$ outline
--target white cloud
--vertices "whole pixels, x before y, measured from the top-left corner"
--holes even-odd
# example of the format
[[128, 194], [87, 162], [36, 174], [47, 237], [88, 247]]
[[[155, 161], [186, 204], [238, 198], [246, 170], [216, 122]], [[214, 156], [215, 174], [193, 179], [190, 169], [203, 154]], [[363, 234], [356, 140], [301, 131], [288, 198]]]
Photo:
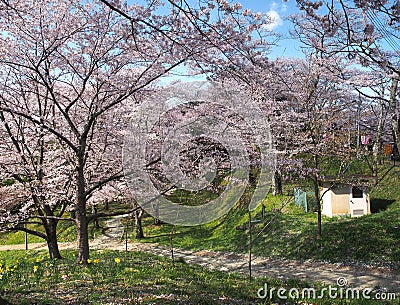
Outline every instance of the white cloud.
[[273, 2], [270, 6], [270, 10], [276, 10], [278, 6], [279, 5], [275, 2]]
[[271, 8], [267, 13], [267, 15], [271, 22], [267, 25], [265, 25], [265, 28], [268, 30], [273, 30], [277, 27], [282, 25], [283, 23], [283, 21], [279, 14], [275, 9]]

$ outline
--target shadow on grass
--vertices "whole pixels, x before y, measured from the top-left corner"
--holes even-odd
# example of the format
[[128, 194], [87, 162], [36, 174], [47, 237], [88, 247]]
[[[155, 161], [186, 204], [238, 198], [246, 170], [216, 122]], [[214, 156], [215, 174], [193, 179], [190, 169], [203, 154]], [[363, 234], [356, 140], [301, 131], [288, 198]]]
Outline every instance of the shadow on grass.
[[370, 204], [371, 212], [372, 213], [376, 213], [381, 211], [385, 211], [388, 207], [389, 206], [395, 202], [396, 202], [396, 200], [390, 199], [382, 199], [378, 198], [376, 199], [372, 199]]

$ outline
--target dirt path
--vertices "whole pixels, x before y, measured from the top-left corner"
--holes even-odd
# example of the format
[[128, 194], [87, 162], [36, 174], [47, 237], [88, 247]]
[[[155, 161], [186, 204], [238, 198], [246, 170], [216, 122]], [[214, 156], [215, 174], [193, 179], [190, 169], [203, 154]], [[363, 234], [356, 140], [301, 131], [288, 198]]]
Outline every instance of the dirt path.
[[[312, 282], [323, 282], [327, 284], [336, 284], [338, 278], [344, 278], [351, 287], [358, 288], [386, 288], [388, 292], [400, 292], [400, 273], [384, 268], [366, 268], [346, 267], [339, 264], [333, 264], [314, 262], [303, 262], [292, 260], [267, 258], [261, 257], [254, 257], [252, 261], [252, 274], [256, 277], [263, 277], [278, 278], [284, 280], [296, 278]], [[187, 263], [200, 265], [213, 270], [217, 270], [229, 272], [236, 272], [247, 276], [249, 272], [248, 265], [248, 256], [243, 254], [225, 253], [210, 251], [206, 250], [195, 252], [179, 249], [174, 249], [174, 257], [177, 259], [182, 259]], [[107, 221], [107, 229], [104, 235], [94, 239], [90, 244], [91, 249], [104, 249], [124, 251], [126, 246], [125, 241], [122, 240], [123, 231], [121, 220], [124, 216], [119, 216]], [[169, 247], [156, 244], [128, 242], [128, 251], [143, 251], [162, 256], [171, 257], [171, 251]], [[11, 246], [0, 246], [0, 250], [25, 249], [24, 245], [13, 245]], [[72, 249], [76, 247], [76, 243], [60, 243], [60, 249]], [[30, 244], [28, 249], [45, 249], [46, 244]]]

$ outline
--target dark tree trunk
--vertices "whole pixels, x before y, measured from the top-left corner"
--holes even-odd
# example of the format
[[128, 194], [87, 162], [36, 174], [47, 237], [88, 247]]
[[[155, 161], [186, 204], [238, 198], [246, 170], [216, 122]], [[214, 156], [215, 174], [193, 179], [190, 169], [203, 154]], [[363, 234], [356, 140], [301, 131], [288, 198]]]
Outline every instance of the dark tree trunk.
[[389, 110], [391, 119], [392, 130], [394, 141], [394, 148], [393, 153], [394, 157], [398, 157], [396, 155], [396, 152], [398, 156], [398, 150], [397, 152], [395, 148], [400, 149], [400, 133], [399, 118], [397, 110], [398, 105], [397, 94], [398, 89], [399, 75], [397, 75], [393, 77], [392, 82], [390, 93]]
[[144, 213], [143, 209], [140, 208], [134, 212], [135, 219], [135, 223], [136, 239], [140, 239], [144, 238], [144, 235], [142, 225], [142, 218]]
[[49, 254], [51, 259], [61, 259], [62, 257], [59, 251], [56, 228], [57, 228], [58, 220], [54, 219], [45, 219], [44, 218], [43, 223], [46, 233], [46, 240], [48, 247]]
[[277, 171], [275, 171], [274, 176], [274, 186], [273, 195], [281, 195], [283, 194], [282, 187], [282, 179], [281, 174]]
[[383, 130], [384, 118], [385, 106], [383, 102], [381, 102], [377, 129], [376, 135], [376, 139], [373, 145], [373, 153], [372, 170], [374, 185], [377, 185], [379, 180], [378, 177], [378, 167], [379, 151], [381, 147], [381, 141]]
[[79, 262], [86, 263], [89, 258], [89, 250], [88, 229], [88, 222], [87, 217], [85, 213], [78, 212], [76, 220], [77, 224], [78, 242], [78, 247], [77, 262]]
[[77, 175], [76, 180], [77, 186], [76, 219], [77, 230], [78, 240], [78, 244], [77, 263], [86, 263], [89, 258], [89, 246], [88, 225], [88, 221], [86, 205], [85, 186], [85, 181], [83, 167], [84, 161], [80, 160], [80, 164], [77, 168]]
[[97, 209], [94, 205], [92, 211], [92, 212], [94, 216], [93, 219], [94, 225], [94, 229], [99, 229], [100, 227], [98, 219], [97, 215], [96, 217], [97, 211]]
[[318, 218], [317, 238], [318, 239], [322, 238], [321, 237], [322, 231], [322, 218], [321, 203], [319, 195], [319, 184], [317, 176], [314, 176], [313, 182], [314, 186], [314, 194], [316, 202]]
[[[322, 213], [320, 196], [319, 191], [319, 182], [318, 175], [316, 172], [313, 177], [314, 193], [315, 198], [317, 207], [317, 212], [318, 218], [317, 223], [318, 221], [317, 234], [317, 239], [320, 239], [322, 234]], [[318, 170], [319, 165], [318, 160], [318, 156], [314, 156], [314, 166], [315, 170]]]

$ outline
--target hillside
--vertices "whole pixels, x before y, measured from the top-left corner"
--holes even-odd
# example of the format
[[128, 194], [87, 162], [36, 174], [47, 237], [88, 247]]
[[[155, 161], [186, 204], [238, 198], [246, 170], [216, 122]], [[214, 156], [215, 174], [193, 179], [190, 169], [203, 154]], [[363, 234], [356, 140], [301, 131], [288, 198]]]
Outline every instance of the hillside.
[[[399, 267], [400, 257], [400, 250], [397, 246], [400, 235], [400, 167], [396, 166], [389, 173], [377, 186], [372, 188], [370, 192], [372, 214], [357, 218], [341, 217], [323, 218], [322, 235], [321, 240], [316, 240], [317, 220], [317, 215], [313, 213], [306, 214], [293, 203], [292, 196], [276, 196], [268, 195], [265, 202], [267, 212], [264, 219], [261, 219], [261, 211], [260, 207], [252, 214], [252, 218], [260, 221], [253, 223], [253, 236], [257, 235], [271, 219], [275, 219], [253, 243], [253, 253], [260, 256], [288, 258], [305, 260], [309, 259], [345, 263], [368, 264]], [[248, 227], [248, 214], [245, 208], [237, 207], [223, 218], [205, 225], [194, 227], [175, 227], [173, 242], [175, 246], [195, 250], [208, 249], [222, 251], [244, 252], [248, 251], [249, 232]], [[144, 222], [145, 242], [157, 242], [168, 245], [172, 226], [167, 224], [157, 226], [152, 224], [152, 217], [147, 217]], [[287, 200], [291, 200], [290, 204], [283, 209], [282, 213], [271, 212]], [[292, 185], [284, 191], [290, 193]]]

